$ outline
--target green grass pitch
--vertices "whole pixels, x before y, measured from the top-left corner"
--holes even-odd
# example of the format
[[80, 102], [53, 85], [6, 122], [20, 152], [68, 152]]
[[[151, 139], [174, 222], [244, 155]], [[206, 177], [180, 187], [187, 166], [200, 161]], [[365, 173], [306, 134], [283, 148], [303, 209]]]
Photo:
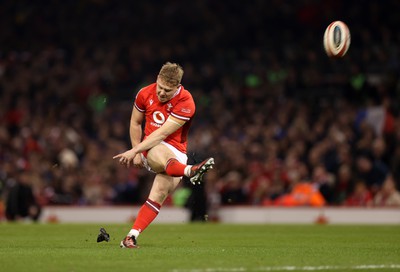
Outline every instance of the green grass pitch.
[[[400, 226], [394, 225], [377, 226], [333, 225], [234, 225], [209, 223], [187, 224], [152, 224], [139, 238], [140, 249], [119, 249], [119, 242], [129, 229], [130, 224], [44, 224], [0, 223], [0, 271], [55, 271], [159, 271], [182, 272], [230, 272], [255, 271], [400, 271]], [[100, 226], [104, 227], [111, 236], [111, 241], [98, 243], [96, 241]]]

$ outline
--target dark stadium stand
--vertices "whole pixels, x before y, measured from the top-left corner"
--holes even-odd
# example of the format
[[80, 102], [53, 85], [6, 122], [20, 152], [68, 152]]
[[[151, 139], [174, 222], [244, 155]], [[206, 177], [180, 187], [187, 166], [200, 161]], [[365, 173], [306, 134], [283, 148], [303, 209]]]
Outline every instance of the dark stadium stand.
[[[154, 81], [152, 77], [166, 61], [179, 62], [185, 70], [183, 85], [193, 93], [197, 106], [189, 144], [190, 154], [200, 159], [207, 154], [215, 157], [216, 168], [205, 176], [205, 189], [209, 209], [224, 205], [313, 205], [308, 202], [282, 202], [282, 197], [293, 197], [293, 188], [300, 184], [310, 184], [324, 199], [323, 205], [400, 206], [400, 145], [399, 32], [400, 18], [396, 13], [400, 7], [400, 1], [363, 1], [364, 8], [359, 7], [360, 1], [205, 1], [128, 1], [90, 0], [33, 2], [34, 1], [3, 1], [0, 10], [0, 198], [5, 203], [9, 190], [18, 183], [17, 174], [23, 171], [29, 178], [36, 200], [42, 205], [121, 205], [142, 203], [147, 194], [152, 176], [145, 171], [123, 168], [112, 160], [113, 156], [130, 145], [128, 128], [131, 108], [136, 93], [144, 84]], [[352, 43], [346, 56], [341, 59], [329, 59], [323, 51], [322, 38], [326, 26], [333, 20], [342, 20], [350, 27]], [[191, 186], [185, 181], [180, 189]]]

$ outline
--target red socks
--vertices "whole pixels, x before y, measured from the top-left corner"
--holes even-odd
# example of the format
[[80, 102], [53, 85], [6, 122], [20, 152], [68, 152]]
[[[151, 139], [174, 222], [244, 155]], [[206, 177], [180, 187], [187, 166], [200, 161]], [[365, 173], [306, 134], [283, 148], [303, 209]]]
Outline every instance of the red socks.
[[181, 163], [176, 159], [173, 158], [169, 159], [166, 165], [165, 171], [169, 176], [178, 177], [184, 176], [185, 172], [185, 169], [187, 165]]
[[142, 206], [139, 211], [136, 219], [132, 227], [132, 229], [138, 230], [140, 232], [139, 233], [146, 229], [149, 224], [155, 219], [158, 214], [160, 210], [161, 206], [160, 204], [149, 199], [147, 199], [145, 203]]
[[[137, 230], [139, 233], [145, 230], [150, 223], [155, 219], [159, 212], [162, 205], [158, 203], [149, 199], [147, 199], [140, 209], [138, 213], [137, 217], [131, 229]], [[177, 160], [171, 157], [167, 163], [165, 171], [169, 176], [178, 177], [184, 176], [187, 165], [181, 163]]]

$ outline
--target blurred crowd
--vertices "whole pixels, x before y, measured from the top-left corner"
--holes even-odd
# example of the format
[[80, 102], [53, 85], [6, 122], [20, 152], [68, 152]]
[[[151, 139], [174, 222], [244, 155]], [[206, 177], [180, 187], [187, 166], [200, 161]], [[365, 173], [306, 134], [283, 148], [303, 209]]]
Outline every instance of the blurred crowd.
[[[222, 205], [301, 205], [400, 206], [400, 87], [399, 82], [400, 62], [399, 33], [400, 17], [394, 12], [400, 8], [399, 1], [363, 1], [361, 10], [358, 1], [210, 1], [125, 1], [89, 0], [32, 2], [27, 1], [5, 1], [0, 10], [0, 158], [0, 189], [3, 213], [12, 191], [18, 186], [28, 185], [36, 205], [80, 205], [141, 204], [148, 192], [153, 175], [143, 170], [127, 169], [112, 160], [112, 156], [129, 147], [129, 120], [135, 95], [141, 86], [154, 82], [160, 67], [167, 61], [179, 62], [185, 70], [183, 85], [193, 93], [197, 109], [189, 140], [189, 156], [196, 161], [208, 156], [215, 156], [216, 168], [206, 175], [203, 191], [209, 210]], [[333, 20], [343, 20], [349, 25], [353, 40], [348, 53], [343, 59], [329, 59], [323, 51], [322, 38], [326, 26]], [[185, 180], [178, 192], [195, 190]], [[172, 196], [171, 205], [188, 205]], [[190, 196], [177, 193], [177, 198]]]

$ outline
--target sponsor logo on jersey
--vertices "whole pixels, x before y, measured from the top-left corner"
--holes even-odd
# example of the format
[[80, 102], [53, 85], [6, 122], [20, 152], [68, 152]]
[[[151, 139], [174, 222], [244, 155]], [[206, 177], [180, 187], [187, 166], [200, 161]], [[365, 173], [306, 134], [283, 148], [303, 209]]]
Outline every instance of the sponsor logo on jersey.
[[153, 114], [153, 118], [154, 122], [160, 125], [162, 125], [165, 121], [166, 119], [163, 113], [159, 111], [155, 111]]
[[181, 112], [188, 113], [188, 114], [191, 113], [191, 110], [186, 108], [182, 108], [181, 111]]

